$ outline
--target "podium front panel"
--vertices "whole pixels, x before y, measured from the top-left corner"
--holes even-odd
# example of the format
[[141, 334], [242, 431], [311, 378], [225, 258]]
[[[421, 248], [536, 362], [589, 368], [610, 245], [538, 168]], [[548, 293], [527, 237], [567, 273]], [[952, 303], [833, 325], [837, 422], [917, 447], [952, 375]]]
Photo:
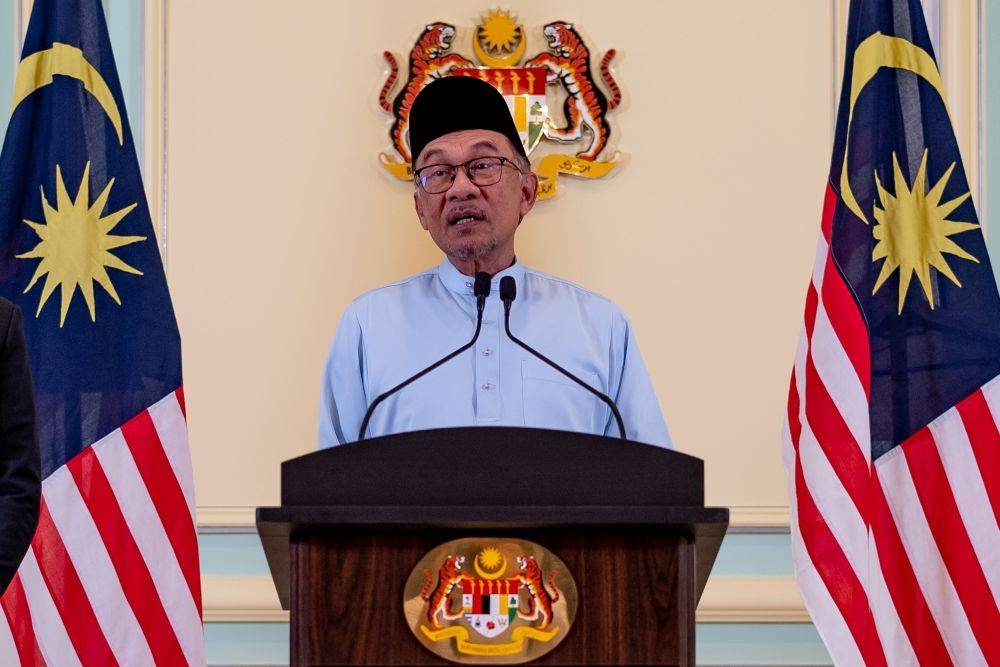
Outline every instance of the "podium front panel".
[[515, 532], [396, 531], [355, 529], [347, 531], [304, 531], [291, 536], [292, 609], [291, 656], [293, 665], [336, 664], [449, 664], [426, 649], [412, 634], [402, 608], [406, 578], [421, 558], [441, 543], [461, 537], [516, 537], [538, 543], [564, 561], [576, 583], [579, 597], [576, 620], [560, 645], [531, 664], [694, 664], [695, 557], [693, 540], [682, 535], [633, 530], [519, 530]]

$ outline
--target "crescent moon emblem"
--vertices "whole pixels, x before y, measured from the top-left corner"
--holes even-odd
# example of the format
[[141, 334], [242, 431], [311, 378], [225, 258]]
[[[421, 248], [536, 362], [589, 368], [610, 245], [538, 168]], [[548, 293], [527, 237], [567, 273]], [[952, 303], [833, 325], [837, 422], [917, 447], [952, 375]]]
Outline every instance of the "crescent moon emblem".
[[484, 579], [489, 580], [498, 579], [506, 571], [506, 558], [502, 555], [500, 555], [501, 561], [496, 573], [490, 574], [484, 571], [479, 565], [478, 558], [474, 558], [473, 561], [474, 568], [477, 574]]
[[52, 47], [32, 54], [21, 60], [17, 70], [11, 110], [12, 115], [18, 105], [34, 92], [52, 83], [55, 75], [67, 76], [79, 80], [87, 91], [94, 97], [105, 111], [116, 131], [120, 146], [123, 145], [123, 129], [121, 116], [112, 92], [98, 70], [89, 63], [80, 49], [66, 44], [55, 42]]
[[856, 102], [865, 87], [883, 67], [901, 69], [912, 72], [927, 81], [944, 101], [944, 88], [940, 73], [931, 55], [913, 43], [898, 37], [889, 36], [876, 32], [859, 44], [855, 52], [851, 77], [851, 90], [847, 133], [840, 184], [842, 196], [847, 207], [864, 222], [869, 224], [851, 189], [848, 176], [848, 154], [850, 142], [851, 125]]
[[518, 62], [522, 57], [526, 50], [527, 40], [523, 37], [523, 28], [521, 31], [521, 38], [518, 45], [512, 53], [508, 55], [500, 57], [491, 56], [482, 48], [477, 37], [473, 35], [473, 47], [475, 55], [484, 64], [489, 67], [498, 68], [506, 67], [509, 64]]

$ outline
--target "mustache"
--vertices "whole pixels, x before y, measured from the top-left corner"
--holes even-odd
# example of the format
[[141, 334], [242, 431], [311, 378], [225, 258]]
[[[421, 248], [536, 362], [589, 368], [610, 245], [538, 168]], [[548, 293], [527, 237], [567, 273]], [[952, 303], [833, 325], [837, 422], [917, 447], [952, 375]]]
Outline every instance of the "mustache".
[[445, 218], [449, 225], [453, 225], [459, 220], [465, 218], [472, 218], [476, 220], [484, 220], [486, 217], [486, 212], [482, 209], [478, 207], [463, 206], [450, 211], [446, 214]]

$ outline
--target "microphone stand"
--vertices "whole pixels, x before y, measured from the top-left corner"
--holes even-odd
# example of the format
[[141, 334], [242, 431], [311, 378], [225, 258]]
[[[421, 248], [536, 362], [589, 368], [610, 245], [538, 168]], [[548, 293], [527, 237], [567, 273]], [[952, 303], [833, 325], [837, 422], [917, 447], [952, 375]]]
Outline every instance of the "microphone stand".
[[513, 342], [597, 397], [609, 407], [615, 419], [619, 432], [620, 439], [626, 440], [624, 423], [618, 408], [610, 397], [594, 388], [529, 346], [514, 335], [511, 331], [509, 322], [511, 305], [516, 296], [515, 280], [508, 275], [501, 279], [500, 294], [504, 307], [504, 324], [507, 335]]
[[474, 290], [477, 301], [477, 319], [475, 333], [470, 341], [446, 356], [415, 374], [394, 387], [384, 392], [374, 399], [365, 413], [359, 432], [358, 438], [359, 442], [364, 440], [369, 422], [376, 407], [387, 398], [470, 348], [475, 344], [480, 334], [486, 298], [490, 291], [490, 275], [483, 273], [478, 273], [475, 278], [475, 286]]

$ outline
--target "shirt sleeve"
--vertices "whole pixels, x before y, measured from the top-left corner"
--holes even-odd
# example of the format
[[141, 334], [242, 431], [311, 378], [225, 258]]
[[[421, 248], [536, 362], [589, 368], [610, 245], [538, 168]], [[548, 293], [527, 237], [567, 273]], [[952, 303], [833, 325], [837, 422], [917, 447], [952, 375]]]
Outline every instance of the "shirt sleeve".
[[319, 412], [318, 445], [321, 449], [357, 440], [357, 435], [368, 404], [364, 384], [364, 347], [362, 331], [356, 308], [356, 303], [351, 303], [342, 317], [328, 355], [324, 370]]
[[[639, 350], [630, 322], [624, 314], [618, 311], [614, 315], [611, 356], [613, 363], [612, 397], [619, 408], [625, 426], [627, 439], [674, 449], [661, 408]], [[617, 425], [612, 415], [605, 431], [606, 436], [618, 437]]]

